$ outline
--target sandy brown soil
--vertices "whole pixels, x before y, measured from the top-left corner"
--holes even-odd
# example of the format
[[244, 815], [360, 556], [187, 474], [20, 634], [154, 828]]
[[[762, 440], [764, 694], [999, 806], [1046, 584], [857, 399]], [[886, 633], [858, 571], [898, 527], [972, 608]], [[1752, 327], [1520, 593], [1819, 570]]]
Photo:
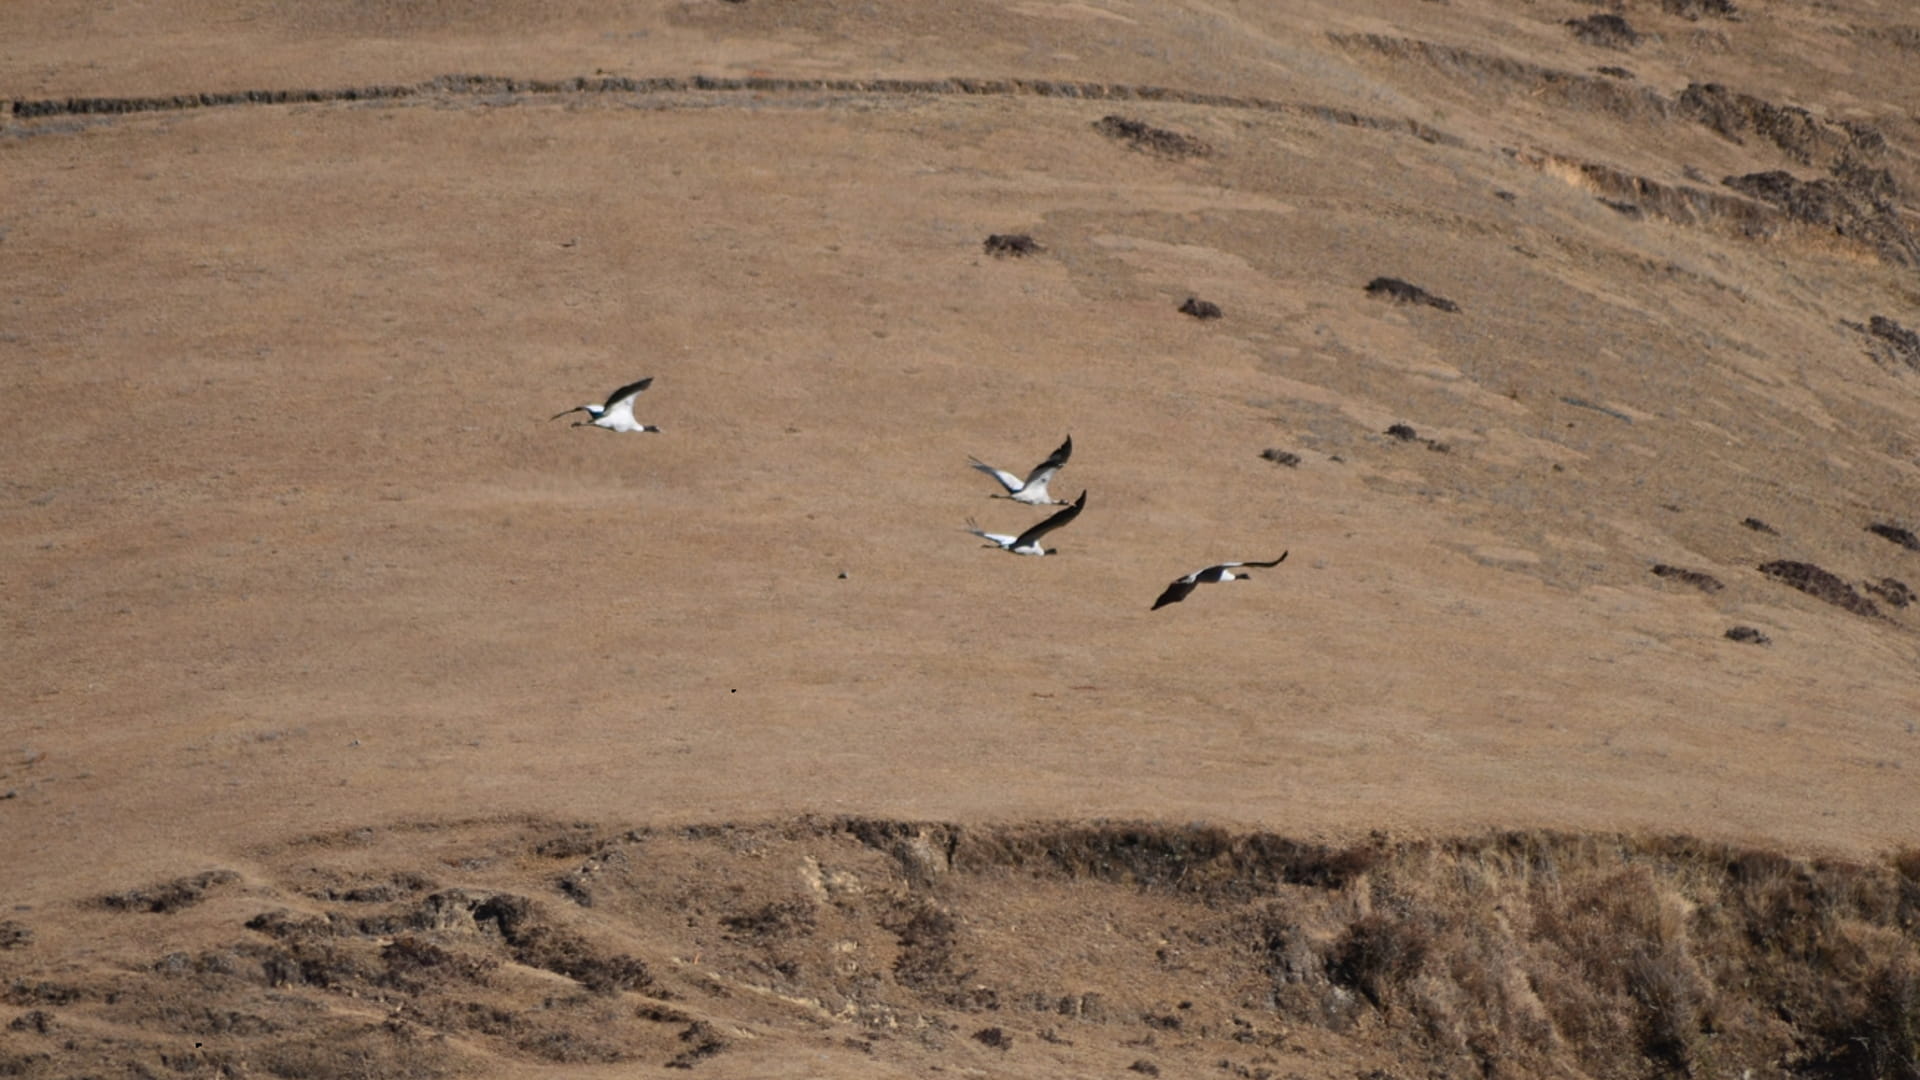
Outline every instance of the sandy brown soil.
[[[1906, 603], [1919, 578], [1920, 409], [1920, 128], [1920, 23], [1874, 3], [1626, 4], [1631, 46], [1565, 25], [1606, 10], [1582, 2], [1168, 3], [840, 4], [818, 1], [21, 4], [0, 47], [0, 89], [21, 104], [0, 132], [0, 419], [5, 431], [0, 857], [3, 977], [89, 988], [63, 1005], [15, 989], [2, 1016], [68, 1009], [94, 1037], [79, 1072], [157, 1058], [193, 1029], [105, 1004], [114, 973], [273, 936], [246, 921], [287, 904], [321, 916], [319, 876], [415, 883], [380, 902], [487, 889], [588, 919], [652, 972], [693, 970], [696, 950], [838, 857], [913, 898], [912, 862], [828, 824], [842, 817], [975, 828], [1106, 819], [1217, 826], [1322, 845], [1421, 844], [1497, 831], [1669, 835], [1873, 867], [1920, 838], [1920, 610]], [[737, 956], [645, 1021], [646, 984], [589, 987], [622, 1010], [596, 1059], [418, 1014], [408, 1030], [466, 1040], [374, 1071], [658, 1069], [717, 1027], [731, 1048], [682, 1063], [738, 1075], [905, 1075], [934, 1067], [1122, 1075], [1139, 1033], [1096, 1017], [1038, 1057], [1040, 1021], [887, 970], [889, 1020], [824, 1006], [825, 953], [773, 977]], [[731, 861], [670, 860], [693, 937], [579, 906], [554, 877], [630, 831], [728, 823], [803, 833], [762, 882]], [[1023, 470], [1070, 432], [1076, 453], [1054, 488], [1089, 504], [1044, 560], [981, 549], [961, 524], [1018, 532], [1040, 512], [993, 499], [967, 455]], [[1257, 1067], [1325, 1076], [1394, 1068], [1406, 1050], [1226, 989], [1319, 1056]], [[404, 975], [295, 979], [262, 967], [247, 986], [301, 987], [315, 1027], [275, 1018], [277, 1045], [382, 1015], [344, 992], [408, 995]], [[392, 97], [112, 112], [100, 99], [379, 86]], [[646, 374], [645, 436], [572, 429], [545, 417]], [[331, 1075], [228, 1026], [185, 1072]], [[1182, 984], [1114, 961], [1066, 980], [1144, 1015]], [[213, 870], [235, 874], [189, 912], [102, 909], [98, 899]], [[1201, 565], [1288, 552], [1285, 565], [1149, 613], [1165, 582]], [[470, 910], [503, 972], [473, 978], [586, 983]], [[1050, 909], [970, 883], [976, 953]], [[912, 904], [846, 915], [822, 884], [809, 897], [901, 949]], [[31, 1020], [0, 1037], [38, 1076], [68, 1074]], [[1141, 942], [1159, 901], [1105, 882], [1102, 904]], [[711, 85], [435, 83], [456, 72], [535, 80], [715, 77]], [[1422, 287], [1457, 311], [1368, 294], [1382, 275]], [[788, 978], [809, 1019], [741, 998]], [[1038, 253], [991, 257], [991, 233], [1030, 233]], [[579, 825], [597, 840], [540, 856], [541, 836]], [[1111, 115], [1169, 135], [1117, 139]], [[1190, 296], [1220, 305], [1206, 321], [1175, 310]]]

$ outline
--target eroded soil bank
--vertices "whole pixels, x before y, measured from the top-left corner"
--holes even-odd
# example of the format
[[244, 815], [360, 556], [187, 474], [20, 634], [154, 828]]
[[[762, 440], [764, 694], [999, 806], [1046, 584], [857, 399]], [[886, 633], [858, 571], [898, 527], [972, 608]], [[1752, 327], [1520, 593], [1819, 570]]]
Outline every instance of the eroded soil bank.
[[[935, 1065], [985, 1067], [1002, 1076], [1119, 1073], [1247, 1076], [1914, 1076], [1920, 1019], [1920, 851], [1873, 863], [1806, 860], [1679, 837], [1521, 833], [1334, 846], [1200, 826], [1051, 822], [986, 827], [850, 818], [625, 830], [524, 820], [435, 823], [316, 836], [259, 852], [242, 867], [214, 867], [7, 919], [0, 958], [9, 1015], [0, 1075], [441, 1076], [611, 1062], [737, 1072], [804, 1058], [832, 1071], [922, 1072]], [[93, 950], [63, 948], [65, 934], [103, 943]]]

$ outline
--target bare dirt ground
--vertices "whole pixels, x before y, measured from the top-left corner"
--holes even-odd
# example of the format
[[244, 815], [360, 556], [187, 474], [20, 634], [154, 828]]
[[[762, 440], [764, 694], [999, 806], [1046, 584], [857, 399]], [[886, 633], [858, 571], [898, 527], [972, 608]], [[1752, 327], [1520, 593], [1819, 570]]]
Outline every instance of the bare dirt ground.
[[[819, 1], [18, 4], [0, 46], [0, 250], [5, 650], [0, 651], [0, 1065], [18, 1075], [783, 1075], [1289, 1075], [1912, 1070], [1913, 1045], [1840, 1051], [1862, 1024], [1920, 1031], [1914, 992], [1920, 726], [1920, 224], [1920, 23], [1877, 3], [1544, 2], [839, 4]], [[1740, 993], [1726, 904], [1769, 926], [1818, 909], [1860, 1008], [1772, 1020]], [[961, 525], [1018, 533], [1043, 512], [993, 499], [967, 455], [1023, 471], [1070, 432], [1076, 451], [1053, 490], [1089, 503], [1044, 560], [984, 550]], [[546, 417], [646, 374], [645, 435], [576, 430]], [[1149, 613], [1166, 582], [1202, 565], [1290, 551], [1286, 564]], [[989, 254], [990, 234], [1029, 234], [1035, 251]], [[1496, 954], [1495, 977], [1466, 979], [1458, 957]], [[1571, 986], [1614, 988], [1594, 1022]]]

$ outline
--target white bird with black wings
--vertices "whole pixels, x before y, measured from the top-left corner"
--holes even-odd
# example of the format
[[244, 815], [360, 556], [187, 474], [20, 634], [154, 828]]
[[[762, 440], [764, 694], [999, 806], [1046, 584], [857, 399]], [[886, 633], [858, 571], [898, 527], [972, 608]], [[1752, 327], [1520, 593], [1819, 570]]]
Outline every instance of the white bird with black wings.
[[988, 465], [976, 458], [968, 458], [973, 467], [994, 477], [1009, 494], [992, 496], [1032, 505], [1067, 505], [1066, 500], [1053, 500], [1048, 491], [1049, 482], [1067, 462], [1072, 452], [1072, 441], [1070, 435], [1048, 458], [1033, 469], [1024, 480], [1015, 475]]
[[660, 432], [658, 427], [637, 423], [633, 411], [634, 399], [652, 383], [652, 377], [647, 377], [614, 390], [607, 398], [604, 404], [589, 403], [555, 414], [550, 420], [581, 411], [588, 413], [590, 420], [575, 422], [572, 426], [577, 427], [590, 425], [617, 432]]
[[1288, 552], [1284, 552], [1281, 556], [1269, 562], [1248, 561], [1244, 562], [1229, 562], [1209, 567], [1187, 575], [1169, 584], [1152, 606], [1151, 611], [1181, 601], [1200, 584], [1250, 579], [1251, 575], [1231, 573], [1234, 567], [1257, 567], [1268, 568], [1276, 566], [1287, 558]]
[[1017, 536], [985, 532], [979, 529], [976, 523], [969, 519], [967, 531], [988, 541], [993, 545], [1016, 554], [1037, 556], [1056, 553], [1057, 549], [1043, 548], [1040, 543], [1041, 538], [1048, 533], [1067, 524], [1080, 514], [1086, 500], [1086, 494], [1084, 490], [1077, 500], [1063, 510], [1057, 512]]

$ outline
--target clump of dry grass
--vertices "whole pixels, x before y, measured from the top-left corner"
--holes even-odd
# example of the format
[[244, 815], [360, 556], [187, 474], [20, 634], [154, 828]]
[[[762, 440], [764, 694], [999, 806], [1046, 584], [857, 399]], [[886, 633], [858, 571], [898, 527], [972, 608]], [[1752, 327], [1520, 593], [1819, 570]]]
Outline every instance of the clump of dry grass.
[[1345, 1028], [1357, 1018], [1342, 1015], [1342, 994], [1356, 998], [1428, 1054], [1466, 1059], [1488, 1076], [1571, 1068], [1593, 1076], [1735, 1075], [1788, 1070], [1915, 1080], [1920, 1064], [1920, 852], [1902, 852], [1885, 868], [1805, 861], [1678, 840], [1581, 838], [1514, 834], [1438, 847], [1415, 845], [1382, 858], [1360, 894], [1276, 904], [1254, 946], [1265, 955], [1277, 1006], [1299, 1020]]

